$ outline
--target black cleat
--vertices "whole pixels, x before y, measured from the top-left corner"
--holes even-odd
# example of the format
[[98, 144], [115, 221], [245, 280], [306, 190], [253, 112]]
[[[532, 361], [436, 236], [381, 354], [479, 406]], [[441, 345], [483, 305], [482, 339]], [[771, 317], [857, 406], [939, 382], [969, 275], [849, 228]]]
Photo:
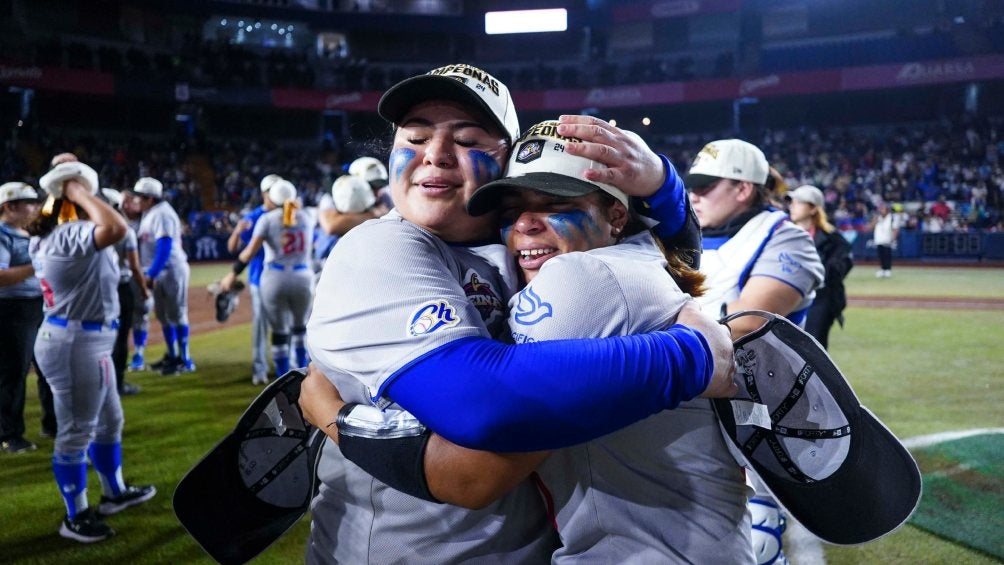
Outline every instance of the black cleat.
[[147, 501], [154, 497], [157, 491], [153, 485], [147, 485], [143, 486], [126, 486], [125, 490], [118, 496], [114, 497], [102, 496], [98, 508], [101, 515], [105, 516], [115, 514], [129, 507], [137, 505]]
[[92, 543], [101, 541], [115, 535], [115, 531], [104, 522], [99, 514], [88, 508], [75, 516], [72, 520], [65, 516], [59, 531], [60, 536], [83, 543]]
[[14, 437], [3, 441], [0, 445], [0, 449], [4, 452], [12, 454], [16, 454], [29, 452], [34, 450], [38, 447], [33, 443], [21, 437]]

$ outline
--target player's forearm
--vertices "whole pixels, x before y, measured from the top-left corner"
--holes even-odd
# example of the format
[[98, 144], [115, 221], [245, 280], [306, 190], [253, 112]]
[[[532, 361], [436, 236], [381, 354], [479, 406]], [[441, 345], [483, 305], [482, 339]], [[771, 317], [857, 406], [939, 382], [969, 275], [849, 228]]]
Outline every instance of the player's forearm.
[[34, 275], [34, 267], [29, 263], [22, 265], [0, 269], [0, 287], [10, 286], [21, 282]]
[[320, 212], [318, 217], [318, 221], [323, 230], [329, 235], [335, 235], [342, 236], [351, 229], [370, 219], [377, 217], [369, 212], [353, 213], [351, 214], [341, 213], [334, 209], [328, 209]]
[[550, 452], [513, 453], [507, 454], [473, 450], [458, 446], [435, 434], [429, 440], [426, 449], [424, 465], [429, 490], [435, 498], [443, 502], [473, 509], [483, 508], [507, 493], [528, 477], [547, 456]]

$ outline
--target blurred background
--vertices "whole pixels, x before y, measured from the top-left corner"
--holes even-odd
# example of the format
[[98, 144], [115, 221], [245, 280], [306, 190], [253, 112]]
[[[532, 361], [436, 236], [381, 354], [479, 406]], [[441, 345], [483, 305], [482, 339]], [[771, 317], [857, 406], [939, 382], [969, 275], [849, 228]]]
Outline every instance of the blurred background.
[[[856, 241], [880, 201], [892, 202], [904, 225], [896, 255], [909, 259], [947, 259], [974, 262], [1004, 260], [1001, 157], [1004, 147], [1004, 1], [980, 0], [556, 0], [546, 3], [523, 0], [189, 0], [132, 2], [115, 0], [0, 0], [0, 122], [4, 136], [0, 179], [36, 182], [54, 153], [73, 150], [99, 170], [103, 185], [127, 189], [140, 175], [159, 177], [194, 238], [229, 232], [235, 212], [255, 202], [259, 178], [274, 171], [293, 181], [310, 205], [342, 171], [342, 165], [363, 154], [384, 158], [390, 129], [374, 112], [380, 93], [395, 82], [443, 64], [465, 62], [485, 68], [511, 87], [523, 127], [565, 113], [589, 113], [637, 132], [683, 170], [707, 140], [737, 136], [759, 145], [790, 187], [809, 182], [823, 189], [831, 217], [849, 240]], [[565, 8], [568, 28], [560, 32], [486, 35], [486, 10]], [[225, 258], [226, 252], [204, 243], [193, 259]], [[854, 247], [859, 259], [875, 256], [863, 237]]]

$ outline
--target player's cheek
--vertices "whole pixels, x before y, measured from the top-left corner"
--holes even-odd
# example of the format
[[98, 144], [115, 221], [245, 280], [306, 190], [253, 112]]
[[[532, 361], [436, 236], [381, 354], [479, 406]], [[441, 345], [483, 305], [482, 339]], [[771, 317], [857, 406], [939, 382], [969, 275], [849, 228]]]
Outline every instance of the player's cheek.
[[486, 152], [477, 150], [473, 150], [468, 153], [468, 158], [467, 162], [470, 169], [471, 176], [476, 180], [479, 185], [498, 179], [501, 175], [501, 166], [495, 158], [493, 154]]
[[556, 234], [574, 249], [583, 250], [591, 248], [591, 242], [596, 241], [599, 231], [599, 227], [592, 216], [585, 211], [577, 210], [552, 214], [546, 219]]
[[416, 158], [416, 150], [409, 148], [397, 148], [392, 151], [390, 155], [389, 161], [391, 177], [391, 182], [395, 182], [400, 179], [409, 165]]
[[510, 244], [510, 237], [512, 233], [513, 228], [513, 224], [512, 220], [508, 219], [502, 219], [500, 227], [500, 234], [503, 242], [512, 250], [512, 246]]

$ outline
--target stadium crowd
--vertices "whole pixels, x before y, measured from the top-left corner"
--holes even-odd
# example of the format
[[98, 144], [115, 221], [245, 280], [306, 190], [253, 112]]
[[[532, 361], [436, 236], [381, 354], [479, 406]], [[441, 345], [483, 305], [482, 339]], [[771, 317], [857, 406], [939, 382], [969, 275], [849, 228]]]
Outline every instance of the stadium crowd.
[[[1004, 117], [978, 119], [963, 117], [934, 123], [889, 126], [828, 127], [763, 131], [749, 138], [763, 147], [772, 165], [785, 179], [780, 191], [807, 183], [824, 190], [828, 213], [840, 231], [869, 231], [879, 203], [891, 202], [903, 228], [933, 233], [1004, 229]], [[59, 148], [69, 148], [94, 164], [105, 184], [116, 189], [131, 186], [139, 177], [152, 176], [163, 180], [165, 193], [187, 226], [189, 234], [230, 233], [236, 220], [229, 212], [259, 205], [258, 180], [269, 171], [279, 171], [298, 187], [303, 203], [313, 206], [342, 172], [343, 164], [356, 157], [316, 145], [291, 145], [262, 140], [186, 138], [143, 138], [121, 135], [78, 135], [50, 132], [13, 142], [8, 139], [0, 169], [3, 178], [32, 181], [45, 171], [45, 157]], [[705, 140], [716, 135], [647, 135], [651, 144], [681, 167], [690, 162]]]

